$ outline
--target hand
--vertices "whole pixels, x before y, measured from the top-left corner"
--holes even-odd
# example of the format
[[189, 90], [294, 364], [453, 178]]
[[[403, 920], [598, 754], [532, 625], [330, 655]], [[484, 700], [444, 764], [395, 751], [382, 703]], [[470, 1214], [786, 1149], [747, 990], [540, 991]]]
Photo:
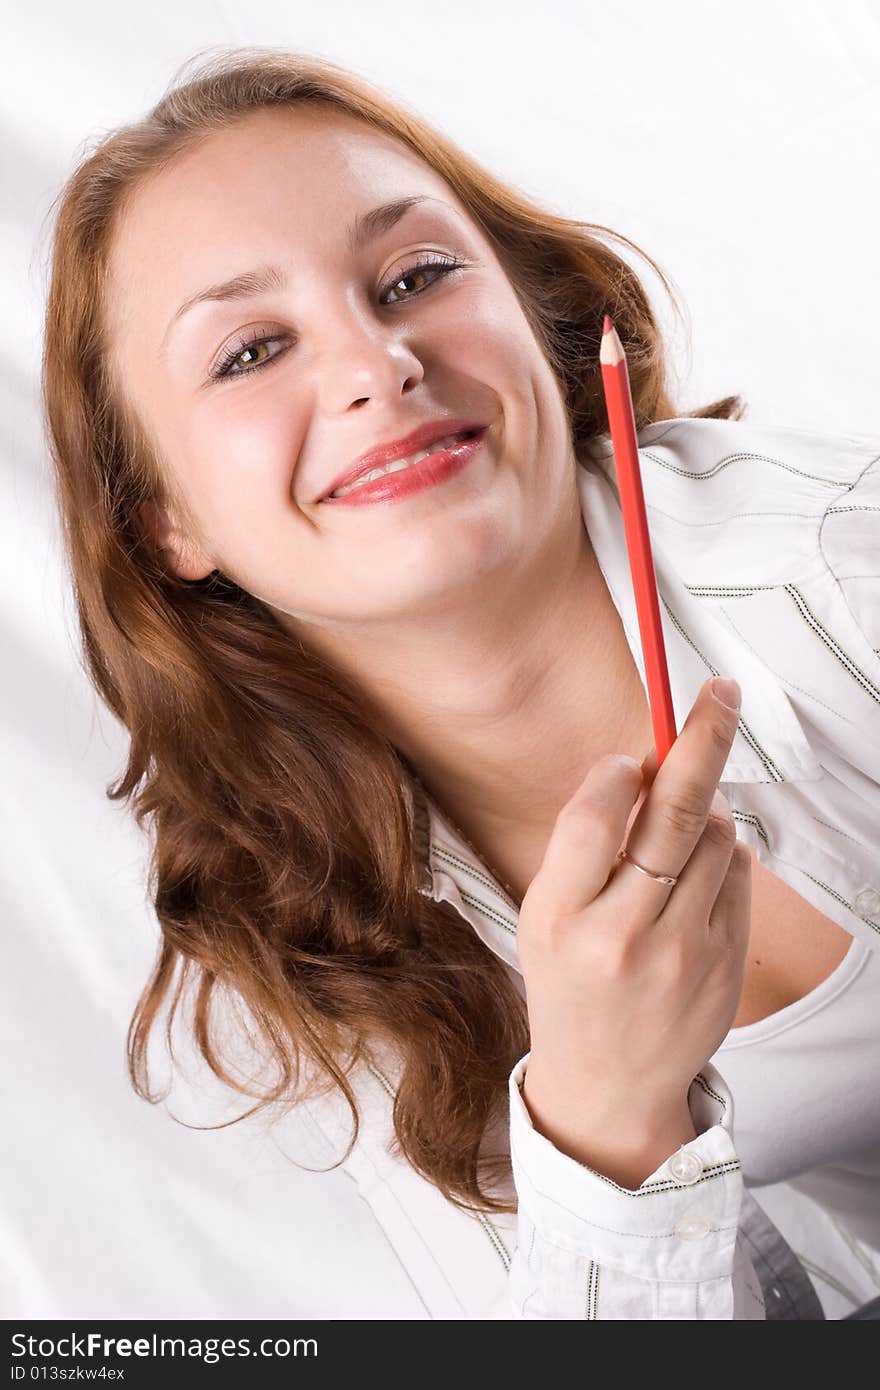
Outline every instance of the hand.
[[[728, 803], [717, 788], [738, 723], [738, 714], [715, 699], [707, 680], [659, 772], [654, 750], [639, 769], [611, 754], [597, 761], [558, 816], [540, 868], [528, 889], [519, 912], [517, 950], [526, 990], [532, 1044], [522, 1093], [534, 1125], [562, 1150], [633, 1189], [694, 1132], [687, 1104], [689, 1085], [729, 1032], [742, 990], [751, 914], [751, 861], [747, 848], [738, 842]], [[616, 857], [628, 831], [627, 850], [644, 868], [679, 878], [675, 886], [662, 885]]]

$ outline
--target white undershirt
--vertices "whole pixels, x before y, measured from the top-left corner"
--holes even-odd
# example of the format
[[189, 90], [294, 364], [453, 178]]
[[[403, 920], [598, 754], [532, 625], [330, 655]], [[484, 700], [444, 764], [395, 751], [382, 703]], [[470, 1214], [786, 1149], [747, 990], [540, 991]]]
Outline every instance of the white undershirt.
[[733, 1133], [745, 1180], [749, 1188], [784, 1181], [819, 1202], [861, 1239], [880, 1249], [880, 987], [880, 954], [855, 939], [838, 967], [817, 987], [800, 1000], [760, 1021], [732, 1030], [711, 1060], [730, 1087], [734, 1102]]

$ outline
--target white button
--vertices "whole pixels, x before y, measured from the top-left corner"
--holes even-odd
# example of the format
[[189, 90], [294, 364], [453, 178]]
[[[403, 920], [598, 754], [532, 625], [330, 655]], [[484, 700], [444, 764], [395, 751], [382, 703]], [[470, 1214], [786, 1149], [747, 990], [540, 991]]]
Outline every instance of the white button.
[[687, 1185], [694, 1183], [700, 1178], [703, 1172], [703, 1165], [698, 1156], [692, 1152], [681, 1150], [673, 1155], [668, 1161], [668, 1168], [670, 1175], [680, 1183]]
[[698, 1216], [690, 1216], [680, 1219], [674, 1226], [673, 1233], [681, 1239], [686, 1240], [696, 1240], [704, 1238], [710, 1231], [710, 1223], [706, 1218]]
[[854, 911], [860, 915], [871, 916], [880, 914], [880, 891], [870, 885], [866, 885], [857, 892], [852, 903]]

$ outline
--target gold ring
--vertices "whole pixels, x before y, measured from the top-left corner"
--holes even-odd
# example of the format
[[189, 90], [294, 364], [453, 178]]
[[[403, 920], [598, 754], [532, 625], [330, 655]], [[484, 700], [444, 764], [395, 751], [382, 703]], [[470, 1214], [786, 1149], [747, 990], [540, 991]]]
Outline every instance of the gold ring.
[[621, 849], [618, 853], [617, 858], [617, 862], [625, 861], [652, 879], [663, 884], [673, 886], [677, 883], [678, 877], [658, 874], [651, 871], [636, 862], [625, 849]]

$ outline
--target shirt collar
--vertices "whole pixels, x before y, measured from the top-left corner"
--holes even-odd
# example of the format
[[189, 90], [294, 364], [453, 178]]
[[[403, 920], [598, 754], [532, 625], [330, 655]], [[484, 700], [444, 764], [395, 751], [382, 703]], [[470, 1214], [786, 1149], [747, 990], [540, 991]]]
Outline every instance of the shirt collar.
[[[651, 542], [676, 729], [680, 731], [701, 686], [712, 675], [733, 676], [741, 685], [742, 701], [739, 725], [720, 782], [741, 783], [817, 780], [824, 774], [794, 709], [779, 680], [726, 621], [717, 595], [700, 597], [691, 592], [672, 561], [677, 548], [680, 553], [683, 531], [678, 518], [690, 516], [694, 505], [693, 477], [675, 458], [674, 430], [688, 420], [659, 421], [638, 433], [640, 468]], [[622, 621], [625, 634], [647, 694], [647, 685], [612, 446], [607, 436], [597, 441], [590, 461], [577, 465], [577, 480], [582, 512], [596, 557]], [[653, 457], [647, 445], [657, 445], [662, 437], [666, 442]]]

